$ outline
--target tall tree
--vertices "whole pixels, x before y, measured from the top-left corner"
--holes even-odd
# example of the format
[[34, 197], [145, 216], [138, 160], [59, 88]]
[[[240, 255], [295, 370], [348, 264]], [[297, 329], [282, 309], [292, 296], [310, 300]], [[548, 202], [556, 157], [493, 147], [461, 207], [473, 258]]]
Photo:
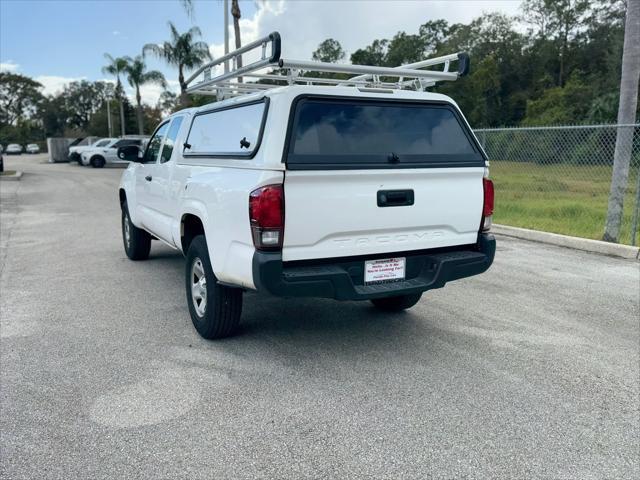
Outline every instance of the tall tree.
[[423, 38], [420, 35], [408, 34], [404, 32], [398, 32], [390, 41], [388, 50], [386, 56], [386, 62], [387, 66], [394, 67], [423, 60], [425, 57], [425, 46]]
[[140, 90], [141, 86], [148, 83], [154, 83], [166, 88], [167, 83], [163, 74], [156, 70], [146, 71], [146, 65], [142, 55], [139, 55], [134, 58], [126, 57], [127, 63], [126, 71], [128, 83], [135, 88], [137, 107], [137, 116], [138, 130], [140, 135], [144, 135], [144, 118]]
[[67, 114], [62, 95], [53, 96], [45, 97], [39, 109], [38, 116], [42, 123], [43, 135], [47, 137], [63, 136], [66, 126]]
[[[630, 124], [635, 123], [638, 100], [638, 84], [640, 80], [640, 21], [640, 0], [628, 0], [626, 15], [621, 79], [620, 86], [620, 98], [618, 110], [618, 124]], [[633, 128], [618, 128], [614, 156], [614, 161], [606, 224], [603, 240], [613, 242], [618, 242], [622, 220], [624, 196], [627, 184], [632, 150], [633, 136]]]
[[178, 102], [177, 95], [173, 92], [169, 90], [166, 90], [161, 93], [156, 108], [166, 115], [172, 113], [176, 110]]
[[330, 63], [334, 63], [345, 58], [345, 53], [340, 43], [336, 40], [332, 38], [328, 38], [319, 44], [316, 50], [312, 54], [312, 59], [315, 61]]
[[91, 82], [84, 80], [72, 82], [65, 86], [60, 95], [64, 104], [64, 110], [67, 114], [66, 122], [70, 128], [85, 130], [90, 122], [92, 116], [102, 105], [102, 93], [104, 89], [105, 82]]
[[426, 55], [431, 55], [435, 53], [440, 49], [442, 44], [449, 34], [449, 25], [446, 20], [440, 19], [441, 20], [428, 21], [419, 27], [419, 34], [423, 43], [423, 47]]
[[116, 77], [116, 89], [115, 91], [119, 101], [120, 115], [121, 133], [124, 137], [126, 133], [125, 118], [123, 96], [124, 95], [120, 76], [126, 72], [127, 65], [127, 61], [125, 57], [119, 57], [115, 58], [106, 52], [104, 55], [109, 63], [101, 69], [103, 73], [112, 75]]
[[199, 67], [211, 58], [208, 45], [202, 41], [195, 41], [195, 38], [201, 36], [201, 30], [197, 27], [193, 27], [184, 33], [179, 33], [172, 22], [168, 22], [172, 39], [160, 45], [156, 44], [146, 44], [143, 49], [143, 55], [150, 53], [163, 60], [168, 64], [178, 68], [178, 79], [181, 91], [180, 98], [180, 102], [183, 107], [190, 106], [190, 101], [186, 92], [187, 86], [185, 82], [185, 71]]
[[193, 18], [195, 11], [193, 0], [180, 0], [180, 2], [185, 10], [187, 14], [190, 18]]
[[[329, 38], [320, 43], [317, 48], [312, 54], [312, 60], [320, 62], [331, 63], [335, 63], [341, 60], [345, 57], [345, 53], [340, 43], [336, 39]], [[348, 79], [349, 75], [340, 73], [336, 74], [326, 72], [308, 71], [303, 73], [304, 76], [319, 78], [341, 78]]]
[[556, 45], [558, 58], [558, 85], [563, 87], [567, 77], [566, 66], [570, 41], [577, 31], [583, 24], [584, 18], [590, 7], [589, 0], [525, 0], [522, 5], [523, 17], [525, 21], [538, 27], [538, 35], [542, 38], [551, 37]]
[[9, 125], [13, 125], [29, 116], [33, 115], [44, 98], [40, 91], [42, 84], [28, 77], [19, 74], [4, 72], [0, 72], [0, 126]]
[[362, 49], [358, 49], [351, 55], [350, 59], [352, 64], [382, 66], [386, 65], [386, 57], [389, 40], [383, 39], [377, 39], [372, 42], [372, 44]]

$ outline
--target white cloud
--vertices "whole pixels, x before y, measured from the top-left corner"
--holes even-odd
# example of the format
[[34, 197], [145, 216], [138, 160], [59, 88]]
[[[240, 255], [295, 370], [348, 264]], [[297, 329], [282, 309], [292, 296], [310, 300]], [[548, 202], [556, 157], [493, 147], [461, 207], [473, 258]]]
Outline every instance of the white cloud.
[[[150, 83], [141, 86], [140, 91], [142, 103], [151, 106], [155, 106], [164, 90], [162, 86]], [[176, 80], [168, 80], [168, 87], [167, 89], [175, 93], [179, 93], [179, 82]], [[136, 105], [135, 92], [134, 88], [127, 89], [127, 94], [132, 104]]]
[[20, 65], [16, 63], [11, 60], [8, 60], [8, 61], [0, 63], [0, 72], [15, 72], [19, 69]]
[[[484, 0], [438, 1], [412, 1], [396, 0], [392, 2], [351, 0], [333, 1], [310, 0], [305, 1], [263, 0], [257, 4], [258, 8], [251, 18], [242, 18], [240, 22], [242, 40], [243, 44], [265, 35], [273, 31], [279, 31], [282, 37], [282, 58], [310, 60], [312, 53], [323, 40], [330, 37], [339, 41], [347, 52], [347, 57], [356, 50], [370, 44], [375, 39], [390, 38], [398, 32], [417, 33], [419, 26], [430, 20], [444, 19], [451, 23], [468, 23], [484, 12], [498, 11], [511, 15], [518, 14], [521, 0], [488, 1]], [[223, 52], [222, 44], [215, 44], [211, 46], [212, 55]], [[234, 44], [233, 27], [230, 31], [231, 50]]]
[[[403, 0], [385, 1], [342, 0], [338, 1], [320, 0], [292, 1], [278, 0], [259, 0], [255, 14], [248, 18], [240, 18], [241, 44], [245, 44], [278, 30], [282, 38], [282, 59], [311, 60], [312, 53], [324, 39], [333, 38], [339, 41], [347, 54], [344, 61], [348, 61], [351, 53], [370, 44], [374, 39], [391, 38], [399, 31], [417, 33], [420, 26], [430, 20], [444, 19], [451, 23], [468, 23], [483, 13], [496, 11], [513, 16], [519, 12], [521, 0], [504, 0], [499, 2], [483, 0], [412, 1]], [[214, 59], [224, 54], [224, 43], [214, 43], [209, 49]], [[230, 18], [229, 33], [231, 51], [235, 43], [233, 26]], [[245, 54], [243, 58], [245, 64], [257, 59]], [[223, 65], [215, 68], [214, 75], [222, 73]]]
[[113, 30], [115, 31], [112, 31], [112, 35], [114, 36], [118, 36], [121, 35], [121, 32], [117, 30]]
[[79, 77], [73, 78], [71, 77], [53, 76], [44, 75], [35, 77], [33, 79], [43, 85], [42, 93], [46, 95], [56, 94], [62, 91], [66, 85], [74, 81], [79, 81], [87, 78], [85, 77]]

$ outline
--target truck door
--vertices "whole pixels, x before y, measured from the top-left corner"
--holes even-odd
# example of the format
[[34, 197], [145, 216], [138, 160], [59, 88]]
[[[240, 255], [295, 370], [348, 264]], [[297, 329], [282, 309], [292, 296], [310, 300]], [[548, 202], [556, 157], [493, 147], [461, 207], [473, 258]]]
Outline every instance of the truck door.
[[149, 142], [145, 151], [143, 159], [136, 170], [136, 180], [137, 216], [144, 228], [157, 236], [160, 235], [156, 212], [158, 208], [157, 201], [152, 192], [152, 183], [154, 178], [157, 174], [158, 166], [158, 161], [165, 137], [169, 127], [169, 121], [166, 121], [158, 127]]
[[151, 182], [149, 182], [148, 198], [149, 214], [153, 216], [154, 231], [162, 239], [173, 244], [172, 226], [176, 194], [178, 192], [172, 192], [172, 177], [177, 155], [176, 141], [183, 122], [184, 116], [177, 116], [172, 118], [164, 140], [162, 148], [155, 167]]

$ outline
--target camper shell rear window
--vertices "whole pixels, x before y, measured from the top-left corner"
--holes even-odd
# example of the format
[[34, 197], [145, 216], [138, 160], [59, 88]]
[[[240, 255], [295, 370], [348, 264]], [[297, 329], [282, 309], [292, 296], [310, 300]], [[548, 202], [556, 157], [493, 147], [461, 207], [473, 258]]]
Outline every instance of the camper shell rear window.
[[284, 158], [288, 168], [292, 170], [329, 169], [472, 167], [485, 165], [485, 159], [481, 150], [456, 109], [447, 102], [363, 99], [319, 96], [303, 96], [297, 98], [292, 106]]

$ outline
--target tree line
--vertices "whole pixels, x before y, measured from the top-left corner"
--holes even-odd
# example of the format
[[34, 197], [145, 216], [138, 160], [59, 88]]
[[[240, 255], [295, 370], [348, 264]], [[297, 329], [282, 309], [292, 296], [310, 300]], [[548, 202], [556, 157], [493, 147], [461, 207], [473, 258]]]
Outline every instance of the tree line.
[[[392, 67], [464, 50], [471, 55], [471, 70], [469, 76], [455, 82], [438, 84], [431, 90], [449, 95], [456, 100], [474, 128], [615, 122], [617, 114], [626, 3], [620, 0], [524, 0], [519, 16], [510, 16], [499, 13], [485, 13], [468, 24], [451, 24], [445, 20], [430, 20], [421, 25], [417, 32], [399, 32], [391, 38], [376, 39], [371, 44], [358, 49], [350, 55], [350, 63]], [[346, 55], [338, 40], [326, 39], [312, 57], [317, 60], [334, 62], [344, 60]]]
[[[459, 103], [474, 128], [525, 125], [544, 125], [616, 122], [624, 27], [625, 5], [624, 0], [524, 0], [519, 16], [509, 16], [499, 13], [484, 13], [468, 24], [451, 24], [445, 20], [428, 20], [414, 32], [399, 32], [391, 38], [379, 38], [349, 55], [351, 63], [392, 67], [458, 51], [469, 52], [472, 64], [469, 76], [459, 81], [439, 84], [433, 90], [453, 97]], [[114, 77], [116, 83], [81, 81], [69, 83], [56, 95], [41, 94], [42, 85], [30, 78], [16, 73], [0, 73], [0, 143], [38, 141], [50, 136], [108, 135], [107, 105], [112, 109], [112, 134], [131, 133], [149, 133], [165, 113], [210, 100], [186, 95], [185, 75], [211, 58], [207, 43], [198, 40], [202, 33], [196, 26], [181, 34], [169, 21], [169, 39], [161, 44], [149, 43], [134, 57], [114, 57], [105, 53], [106, 64], [102, 71]], [[162, 60], [177, 70], [180, 95], [165, 89], [155, 106], [143, 105], [139, 88], [148, 83], [155, 83], [167, 88], [167, 81], [159, 71], [147, 71], [146, 60], [151, 55]], [[311, 59], [328, 62], [346, 61], [346, 53], [338, 40], [331, 38], [321, 42]], [[135, 93], [135, 107], [124, 93], [123, 80], [127, 81]], [[240, 17], [239, 9], [233, 12], [235, 25]], [[192, 2], [186, 0], [185, 7], [193, 7]]]

